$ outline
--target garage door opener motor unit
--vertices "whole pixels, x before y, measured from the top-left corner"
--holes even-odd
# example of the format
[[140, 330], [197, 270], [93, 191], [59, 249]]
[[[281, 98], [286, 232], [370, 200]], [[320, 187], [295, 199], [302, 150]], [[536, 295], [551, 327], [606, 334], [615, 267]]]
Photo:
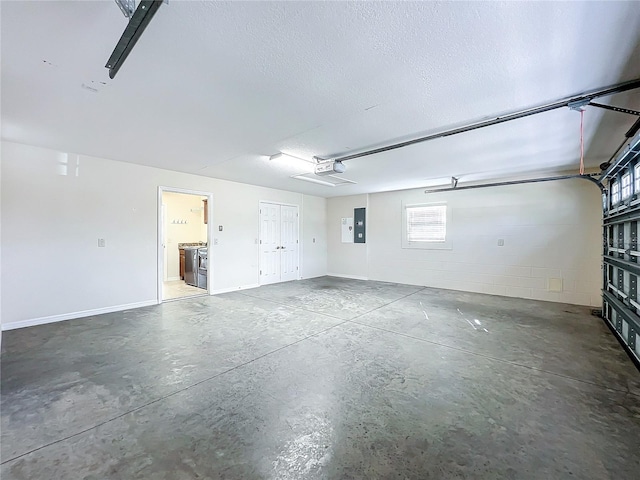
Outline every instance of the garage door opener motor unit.
[[338, 161], [330, 161], [332, 162], [321, 163], [316, 165], [314, 170], [315, 174], [320, 176], [336, 174], [340, 174], [345, 172], [346, 168], [342, 162]]

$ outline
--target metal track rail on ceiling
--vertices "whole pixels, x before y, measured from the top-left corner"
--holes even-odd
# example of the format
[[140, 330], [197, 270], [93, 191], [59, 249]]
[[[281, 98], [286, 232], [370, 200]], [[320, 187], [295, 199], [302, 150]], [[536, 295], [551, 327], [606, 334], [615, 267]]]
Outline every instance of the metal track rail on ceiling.
[[594, 99], [640, 88], [640, 78], [620, 83], [610, 86], [592, 90], [540, 106], [514, 112], [487, 120], [477, 122], [398, 143], [388, 145], [365, 151], [344, 156], [322, 158], [314, 157], [318, 162], [333, 161], [342, 162], [401, 148], [436, 139], [455, 135], [471, 131], [542, 113], [569, 106], [570, 104], [585, 105]]
[[475, 189], [495, 187], [525, 184], [574, 179], [582, 179], [587, 180], [597, 185], [602, 191], [602, 184], [596, 179], [589, 175], [582, 175], [577, 174], [573, 175], [570, 175], [547, 177], [528, 179], [509, 181], [472, 185], [460, 186], [432, 189], [428, 189], [423, 193], [433, 193], [455, 191]]
[[[604, 186], [603, 181], [624, 167], [640, 153], [640, 131], [629, 143], [624, 151], [618, 156], [616, 160], [599, 178], [595, 178], [595, 174], [589, 175], [582, 175], [576, 174], [509, 181], [497, 182], [473, 185], [457, 186], [457, 181], [455, 186], [442, 188], [426, 189], [424, 193], [432, 193], [454, 191], [495, 187], [554, 181], [558, 180], [579, 179], [587, 180], [597, 185], [604, 192]], [[605, 223], [609, 222], [616, 223], [619, 219], [613, 220], [605, 219]], [[624, 145], [628, 139], [625, 139]], [[622, 220], [626, 219], [625, 215]]]
[[599, 103], [590, 101], [588, 105], [608, 110], [627, 114], [636, 116], [640, 116], [640, 111], [638, 111], [621, 107], [613, 106]]
[[[153, 17], [164, 0], [142, 0], [137, 8], [130, 17], [129, 21], [122, 35], [104, 67], [109, 69], [109, 78], [114, 78]], [[121, 9], [123, 7], [118, 3]]]

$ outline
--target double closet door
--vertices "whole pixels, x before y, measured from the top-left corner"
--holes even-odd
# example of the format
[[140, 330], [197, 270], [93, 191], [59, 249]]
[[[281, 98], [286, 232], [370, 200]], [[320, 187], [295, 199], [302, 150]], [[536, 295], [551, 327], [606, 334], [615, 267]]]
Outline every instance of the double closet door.
[[260, 284], [267, 284], [298, 279], [299, 259], [299, 247], [298, 206], [285, 205], [265, 202], [260, 202], [260, 275]]

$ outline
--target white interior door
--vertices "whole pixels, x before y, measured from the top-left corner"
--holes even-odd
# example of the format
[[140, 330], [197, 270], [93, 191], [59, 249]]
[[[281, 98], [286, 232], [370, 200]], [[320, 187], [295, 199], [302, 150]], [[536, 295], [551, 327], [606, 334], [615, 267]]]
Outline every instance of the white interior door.
[[260, 284], [267, 284], [298, 279], [298, 207], [260, 202]]
[[280, 208], [281, 213], [280, 232], [280, 274], [281, 276], [280, 281], [286, 281], [298, 279], [298, 207], [282, 205]]
[[260, 284], [268, 284], [280, 281], [280, 205], [265, 203], [260, 203]]

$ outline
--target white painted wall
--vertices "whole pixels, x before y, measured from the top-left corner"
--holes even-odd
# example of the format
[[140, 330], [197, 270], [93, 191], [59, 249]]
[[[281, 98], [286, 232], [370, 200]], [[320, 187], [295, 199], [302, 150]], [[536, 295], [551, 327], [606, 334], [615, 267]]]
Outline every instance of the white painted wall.
[[[330, 275], [362, 279], [368, 279], [368, 273], [367, 258], [368, 244], [342, 243], [341, 238], [341, 219], [353, 217], [355, 208], [368, 207], [368, 194], [360, 195], [331, 198], [327, 200], [327, 219], [328, 249], [327, 270]], [[367, 217], [370, 212], [367, 208]]]
[[305, 196], [301, 211], [301, 216], [305, 219], [303, 229], [300, 234], [303, 264], [301, 266], [302, 278], [311, 278], [326, 275], [327, 269], [327, 235], [326, 212], [326, 199], [321, 197]]
[[165, 267], [168, 280], [180, 280], [179, 259], [179, 243], [207, 242], [207, 226], [204, 222], [204, 205], [203, 201], [206, 197], [195, 195], [170, 192], [163, 192], [163, 201], [166, 211], [165, 237], [166, 247], [166, 262]]
[[[1, 227], [2, 223], [2, 214], [1, 216], [2, 208], [2, 160], [3, 156], [2, 153], [3, 149], [2, 146], [2, 142], [0, 142], [0, 259], [2, 258], [2, 253], [1, 249], [2, 241], [2, 231]], [[0, 260], [0, 326], [2, 325], [2, 271], [2, 263]], [[2, 341], [2, 330], [0, 327], [0, 345], [1, 347]]]
[[[368, 196], [367, 262], [363, 261], [364, 256], [358, 245], [346, 246], [339, 243], [339, 221], [354, 207], [365, 206], [361, 196], [328, 199], [328, 229], [329, 233], [328, 272], [370, 279], [508, 296], [595, 306], [600, 306], [601, 266], [601, 197], [597, 187], [581, 179], [425, 195], [423, 189], [372, 194]], [[445, 200], [452, 214], [448, 234], [452, 241], [451, 250], [401, 249], [402, 203], [440, 202]], [[564, 291], [558, 293], [547, 291], [548, 278], [562, 278]], [[498, 246], [498, 239], [504, 239], [504, 246]]]
[[[2, 142], [1, 210], [2, 228], [2, 328], [5, 329], [153, 303], [157, 302], [157, 232], [158, 186], [197, 190], [213, 193], [213, 221], [218, 242], [211, 250], [213, 292], [254, 286], [258, 285], [258, 202], [262, 200], [301, 205], [302, 277], [325, 274], [326, 253], [321, 243], [316, 247], [305, 245], [309, 232], [317, 232], [321, 227], [317, 220], [325, 215], [325, 200], [300, 194], [203, 177], [7, 142]], [[97, 238], [106, 238], [106, 248], [97, 248]], [[224, 225], [224, 232], [218, 232], [217, 225]]]

